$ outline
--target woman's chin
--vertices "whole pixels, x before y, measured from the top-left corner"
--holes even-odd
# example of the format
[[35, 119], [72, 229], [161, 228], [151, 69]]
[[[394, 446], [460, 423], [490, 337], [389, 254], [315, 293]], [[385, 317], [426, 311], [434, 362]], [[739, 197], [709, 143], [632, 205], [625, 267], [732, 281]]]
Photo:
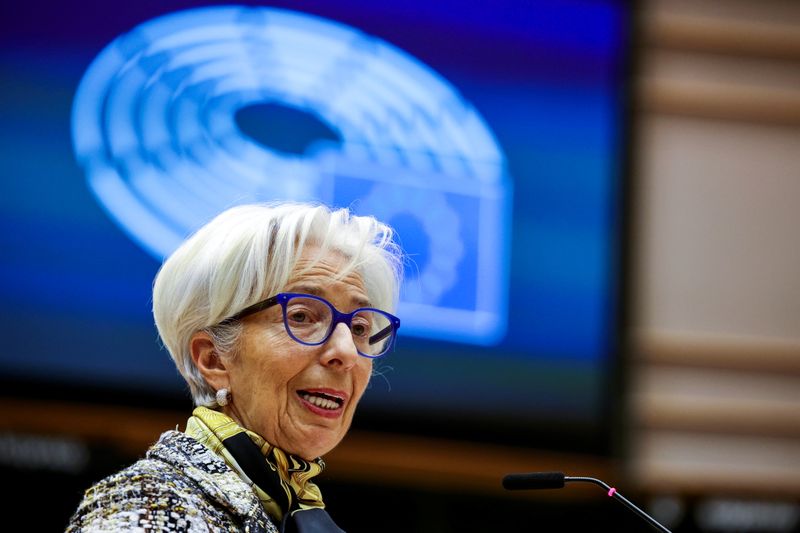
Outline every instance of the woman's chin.
[[275, 443], [285, 451], [307, 459], [312, 460], [324, 455], [336, 447], [346, 434], [350, 425], [350, 417], [345, 413], [340, 413], [340, 416], [332, 417], [321, 416], [306, 406], [297, 406], [301, 408], [290, 414], [292, 421], [291, 426], [284, 426], [288, 434], [284, 435], [287, 446]]
[[335, 429], [316, 427], [306, 427], [301, 438], [293, 439], [293, 446], [294, 450], [284, 450], [308, 460], [312, 460], [325, 455], [337, 446], [344, 436], [344, 432]]

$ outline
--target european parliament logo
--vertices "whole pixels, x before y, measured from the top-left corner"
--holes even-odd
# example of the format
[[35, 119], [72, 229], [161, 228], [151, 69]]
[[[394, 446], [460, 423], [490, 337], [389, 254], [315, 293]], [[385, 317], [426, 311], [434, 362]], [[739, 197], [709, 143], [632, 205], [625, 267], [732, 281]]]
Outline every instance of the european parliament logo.
[[[398, 227], [403, 247], [412, 257], [399, 308], [405, 334], [488, 345], [501, 340], [506, 328], [511, 186], [503, 153], [485, 121], [451, 84], [422, 62], [378, 38], [333, 21], [288, 10], [227, 6], [185, 10], [147, 21], [110, 43], [94, 60], [81, 81], [73, 104], [72, 127], [74, 150], [94, 195], [112, 218], [137, 243], [159, 260], [170, 253], [191, 232], [227, 207], [246, 202], [278, 200], [315, 200], [374, 216]], [[264, 105], [293, 110], [315, 118], [332, 134], [294, 153], [265, 144], [244, 133], [235, 117], [246, 109]]]

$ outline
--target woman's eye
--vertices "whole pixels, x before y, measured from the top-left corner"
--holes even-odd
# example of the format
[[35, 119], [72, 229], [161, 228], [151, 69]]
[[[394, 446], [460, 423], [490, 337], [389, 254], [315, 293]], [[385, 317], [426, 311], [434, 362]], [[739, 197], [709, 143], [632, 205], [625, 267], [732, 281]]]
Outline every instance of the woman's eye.
[[288, 315], [289, 319], [293, 322], [299, 323], [306, 322], [307, 320], [307, 316], [305, 312], [300, 311], [296, 311]]
[[366, 337], [369, 333], [369, 325], [362, 323], [357, 323], [353, 322], [351, 325], [351, 332], [356, 336], [361, 337]]
[[286, 309], [286, 316], [288, 320], [294, 324], [307, 324], [314, 323], [318, 321], [319, 314], [312, 309], [306, 307], [294, 306]]

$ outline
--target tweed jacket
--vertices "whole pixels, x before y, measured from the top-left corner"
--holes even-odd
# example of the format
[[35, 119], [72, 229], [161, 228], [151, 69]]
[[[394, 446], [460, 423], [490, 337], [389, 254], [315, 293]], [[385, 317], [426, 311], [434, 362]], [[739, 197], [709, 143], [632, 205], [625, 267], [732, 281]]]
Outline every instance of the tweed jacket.
[[250, 486], [215, 453], [189, 436], [177, 431], [169, 431], [162, 434], [158, 442], [150, 448], [145, 457], [127, 468], [102, 480], [87, 490], [82, 501], [67, 527], [66, 532], [129, 531], [171, 531], [216, 532], [242, 531], [256, 533], [278, 533], [278, 529], [265, 512], [257, 496]]

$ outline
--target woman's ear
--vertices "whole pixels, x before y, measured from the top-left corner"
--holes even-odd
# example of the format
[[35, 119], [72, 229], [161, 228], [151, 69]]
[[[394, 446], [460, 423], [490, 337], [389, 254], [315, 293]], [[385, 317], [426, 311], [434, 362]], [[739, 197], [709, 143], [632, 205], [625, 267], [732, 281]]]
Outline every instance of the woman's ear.
[[198, 331], [190, 338], [190, 352], [194, 363], [207, 383], [215, 390], [230, 387], [229, 371], [224, 361], [217, 351], [210, 335], [204, 331]]

